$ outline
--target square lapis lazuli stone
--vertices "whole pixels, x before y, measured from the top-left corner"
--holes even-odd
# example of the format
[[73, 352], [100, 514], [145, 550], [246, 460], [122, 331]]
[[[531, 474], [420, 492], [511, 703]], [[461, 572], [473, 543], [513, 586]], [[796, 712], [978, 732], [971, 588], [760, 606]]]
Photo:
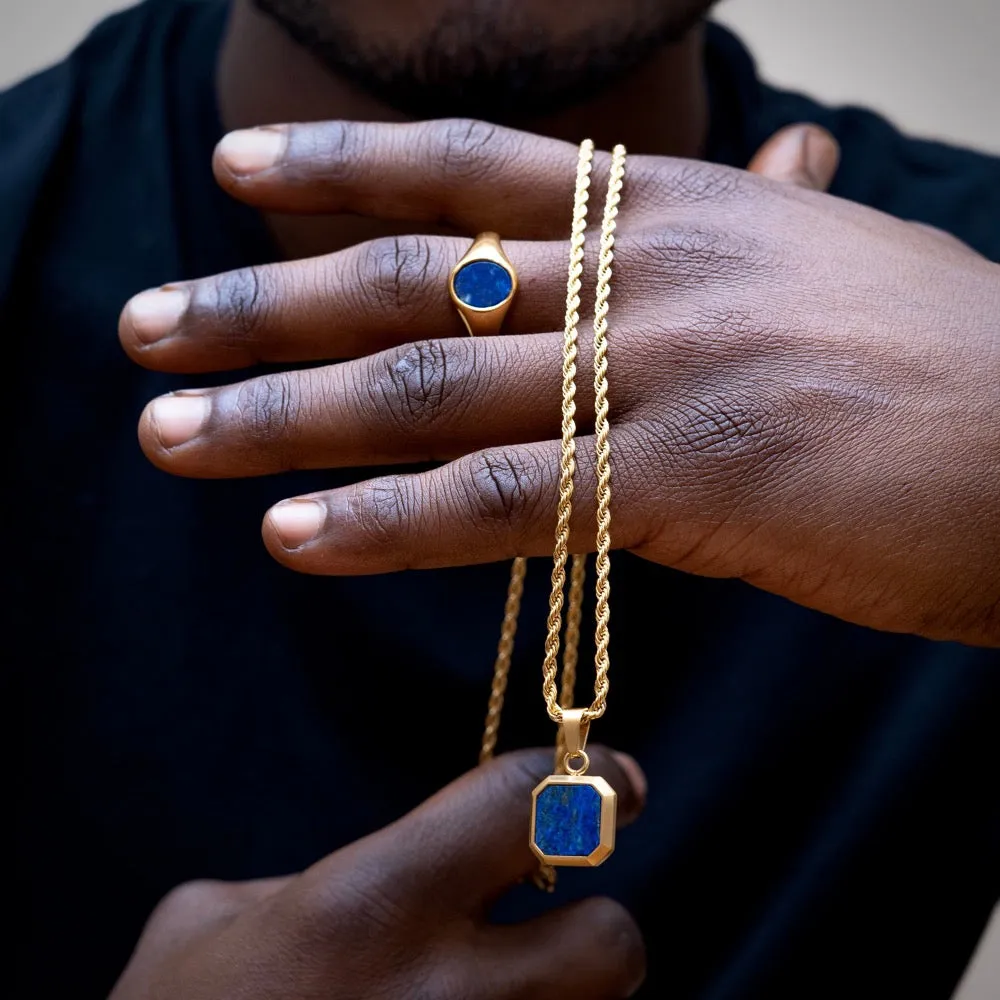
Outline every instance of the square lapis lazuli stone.
[[576, 857], [587, 857], [599, 848], [602, 804], [601, 794], [591, 784], [550, 784], [537, 794], [535, 810], [534, 841], [539, 851], [547, 856]]
[[461, 268], [455, 276], [453, 284], [456, 295], [460, 301], [473, 308], [486, 309], [495, 307], [507, 300], [513, 289], [512, 275], [503, 267], [493, 261], [473, 261]]

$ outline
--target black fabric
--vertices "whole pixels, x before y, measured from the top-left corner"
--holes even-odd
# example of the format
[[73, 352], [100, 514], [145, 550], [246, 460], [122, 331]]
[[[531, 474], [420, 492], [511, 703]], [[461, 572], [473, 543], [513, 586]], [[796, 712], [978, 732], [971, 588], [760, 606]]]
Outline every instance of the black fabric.
[[[139, 410], [154, 394], [199, 381], [151, 374], [129, 364], [116, 343], [117, 312], [130, 294], [170, 280], [205, 275], [274, 257], [257, 216], [217, 192], [208, 165], [220, 129], [213, 103], [213, 65], [225, 14], [221, 4], [156, 0], [107, 21], [63, 64], [0, 96], [0, 320], [13, 377], [8, 379], [6, 594], [12, 623], [6, 671], [17, 683], [10, 713], [23, 721], [16, 810], [21, 887], [8, 909], [24, 922], [17, 995], [97, 998], [108, 992], [157, 899], [177, 882], [203, 876], [235, 879], [290, 872], [397, 816], [474, 762], [508, 570], [501, 566], [352, 580], [301, 578], [273, 564], [258, 541], [259, 519], [269, 504], [296, 492], [348, 481], [350, 474], [312, 474], [242, 482], [191, 482], [165, 476], [143, 460], [134, 437]], [[565, 874], [554, 900], [525, 889], [500, 906], [505, 919], [595, 892], [619, 896], [639, 915], [650, 945], [651, 975], [644, 996], [713, 1000], [845, 997], [946, 998], [961, 974], [1000, 890], [1000, 657], [995, 653], [877, 633], [844, 624], [731, 581], [695, 579], [621, 555], [615, 566], [615, 692], [600, 738], [635, 753], [650, 774], [650, 807], [604, 868]], [[740, 165], [780, 125], [805, 118], [827, 125], [844, 145], [835, 193], [949, 230], [1000, 260], [1000, 162], [908, 137], [863, 109], [832, 110], [758, 84], [750, 58], [734, 38], [713, 28], [706, 61], [713, 103], [712, 155]], [[551, 740], [537, 690], [547, 571], [533, 564], [502, 739], [507, 747]], [[385, 737], [415, 713], [426, 721], [402, 763]]]

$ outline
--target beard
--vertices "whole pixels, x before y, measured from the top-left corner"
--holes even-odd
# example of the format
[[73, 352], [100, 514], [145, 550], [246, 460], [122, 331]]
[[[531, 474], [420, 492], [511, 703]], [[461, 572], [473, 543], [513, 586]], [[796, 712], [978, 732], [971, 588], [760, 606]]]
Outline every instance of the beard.
[[[251, 0], [258, 9], [279, 23], [292, 38], [336, 73], [402, 113], [415, 118], [468, 116], [504, 124], [551, 114], [587, 100], [637, 68], [654, 53], [685, 38], [714, 4], [715, 0], [605, 0], [601, 4], [580, 0], [575, 6], [560, 4], [568, 16], [552, 18], [552, 0], [531, 0], [484, 3], [473, 0], [447, 0], [434, 20], [421, 13], [415, 20], [425, 22], [407, 36], [404, 27], [373, 19], [371, 10], [380, 0]], [[367, 4], [368, 10], [359, 15], [358, 4]]]

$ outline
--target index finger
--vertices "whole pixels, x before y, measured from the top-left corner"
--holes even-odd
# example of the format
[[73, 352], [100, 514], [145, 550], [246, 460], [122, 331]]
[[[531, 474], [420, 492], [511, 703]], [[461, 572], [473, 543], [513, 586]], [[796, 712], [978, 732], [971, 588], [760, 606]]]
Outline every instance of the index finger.
[[284, 212], [359, 214], [385, 220], [441, 225], [471, 234], [496, 228], [507, 239], [548, 239], [567, 230], [571, 213], [578, 148], [566, 142], [473, 120], [452, 119], [404, 124], [339, 121], [279, 125], [230, 133], [218, 145], [213, 163], [218, 182], [230, 193], [256, 207]]
[[[396, 223], [419, 223], [423, 228], [442, 227], [470, 235], [492, 229], [507, 239], [536, 240], [564, 239], [571, 221], [579, 147], [563, 141], [472, 120], [450, 119], [406, 124], [341, 121], [277, 125], [231, 133], [220, 142], [214, 157], [215, 177], [229, 193], [258, 208], [287, 213], [348, 213]], [[642, 206], [654, 211], [667, 206], [726, 205], [745, 190], [752, 194], [760, 189], [745, 185], [747, 172], [699, 161], [667, 157], [635, 155], [630, 158], [627, 189], [619, 219], [623, 222]], [[594, 158], [594, 187], [601, 187], [610, 170], [611, 154], [599, 151]]]
[[[391, 900], [416, 901], [439, 912], [480, 912], [507, 888], [538, 871], [538, 863], [528, 843], [533, 788], [553, 771], [553, 749], [530, 749], [506, 754], [464, 775], [396, 823], [332, 857], [356, 870], [366, 869]], [[645, 778], [633, 759], [597, 746], [590, 751], [591, 765], [589, 774], [602, 776], [618, 793], [618, 823], [621, 827], [635, 820], [644, 805]]]

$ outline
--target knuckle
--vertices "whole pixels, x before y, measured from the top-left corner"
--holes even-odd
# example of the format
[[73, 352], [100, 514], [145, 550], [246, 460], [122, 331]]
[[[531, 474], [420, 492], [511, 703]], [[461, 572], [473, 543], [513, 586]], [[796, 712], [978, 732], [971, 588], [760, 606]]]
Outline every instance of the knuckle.
[[741, 370], [748, 370], [753, 365], [769, 359], [771, 368], [776, 358], [780, 374], [789, 374], [789, 365], [785, 359], [790, 359], [801, 353], [801, 339], [790, 326], [787, 316], [778, 316], [757, 305], [733, 305], [719, 301], [704, 304], [695, 302], [670, 329], [669, 336], [660, 340], [659, 348], [674, 366], [688, 366], [692, 373], [703, 372], [707, 360], [722, 365], [738, 365]]
[[707, 277], [728, 279], [756, 276], [769, 269], [769, 255], [759, 241], [746, 234], [728, 231], [718, 226], [689, 224], [672, 226], [625, 238], [621, 242], [620, 252], [628, 265], [625, 273], [645, 283], [652, 277], [659, 282], [666, 281], [674, 285], [703, 287]]
[[383, 312], [398, 312], [406, 310], [425, 298], [422, 294], [429, 287], [429, 275], [435, 263], [430, 241], [423, 237], [410, 235], [383, 238], [368, 243], [357, 258], [357, 287], [364, 299], [363, 306]]
[[708, 201], [719, 202], [729, 200], [742, 194], [746, 185], [744, 174], [738, 170], [728, 167], [694, 161], [683, 161], [680, 166], [672, 165], [664, 170], [661, 180], [662, 194], [673, 203], [699, 204]]
[[508, 158], [512, 151], [513, 133], [492, 124], [476, 120], [459, 118], [445, 120], [433, 126], [432, 143], [436, 147], [447, 176], [464, 180], [476, 180], [496, 170], [499, 160]]
[[703, 358], [708, 352], [722, 357], [737, 358], [743, 363], [749, 363], [767, 353], [780, 353], [794, 348], [795, 338], [779, 324], [755, 309], [727, 305], [720, 308], [710, 306], [698, 309], [683, 323], [677, 339], [678, 344], [687, 346]]
[[772, 484], [800, 471], [805, 463], [839, 439], [862, 430], [888, 405], [880, 394], [864, 391], [815, 371], [805, 378], [790, 373], [783, 383], [763, 391], [749, 380], [685, 398], [666, 412], [635, 422], [664, 459], [672, 464], [681, 476], [686, 472], [704, 484], [714, 483], [745, 498], [765, 480]]
[[651, 437], [658, 439], [674, 458], [697, 477], [722, 475], [742, 489], [757, 479], [760, 473], [797, 448], [801, 440], [795, 414], [777, 401], [761, 396], [750, 397], [739, 394], [713, 394], [705, 392], [676, 405], [669, 415], [659, 420], [642, 422]]
[[724, 459], [739, 459], [749, 454], [755, 454], [768, 436], [773, 417], [762, 406], [748, 405], [748, 401], [707, 395], [689, 401], [680, 411], [681, 415], [680, 429], [686, 451], [691, 454]]
[[266, 267], [251, 266], [222, 275], [215, 283], [215, 312], [221, 323], [223, 336], [227, 346], [238, 347], [255, 340], [266, 326], [276, 297], [271, 275]]
[[411, 513], [415, 508], [407, 477], [383, 477], [359, 485], [352, 506], [353, 519], [361, 536], [369, 546], [377, 548], [397, 548], [402, 534], [411, 521]]
[[538, 500], [544, 489], [545, 471], [539, 461], [531, 453], [509, 449], [494, 449], [474, 457], [467, 488], [470, 502], [479, 522], [489, 529], [524, 529], [537, 511]]
[[415, 427], [424, 430], [432, 428], [450, 413], [449, 372], [448, 356], [442, 341], [430, 340], [412, 344], [376, 357], [372, 363], [373, 369], [363, 388], [366, 398], [362, 405], [371, 410], [375, 423], [384, 425], [386, 411], [400, 429], [411, 430]]
[[248, 444], [255, 446], [271, 446], [289, 438], [291, 428], [297, 424], [301, 407], [301, 389], [298, 378], [304, 373], [288, 372], [270, 374], [247, 382], [239, 387], [236, 404], [237, 422], [241, 434]]
[[177, 886], [167, 893], [158, 906], [159, 910], [168, 913], [187, 913], [199, 910], [208, 902], [215, 902], [224, 894], [224, 888], [221, 882], [205, 879], [190, 881]]
[[166, 894], [154, 910], [147, 922], [147, 928], [154, 933], [175, 929], [196, 927], [204, 923], [226, 905], [230, 889], [223, 883], [211, 880], [195, 880], [179, 885]]

